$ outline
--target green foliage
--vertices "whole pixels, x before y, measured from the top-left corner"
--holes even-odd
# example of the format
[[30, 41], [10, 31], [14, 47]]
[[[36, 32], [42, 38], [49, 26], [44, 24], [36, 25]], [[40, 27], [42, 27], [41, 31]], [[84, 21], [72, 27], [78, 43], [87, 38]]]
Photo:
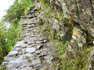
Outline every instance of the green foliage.
[[5, 70], [5, 66], [0, 66], [0, 70]]
[[[39, 25], [41, 26], [41, 30], [44, 34], [44, 35], [48, 36], [48, 40], [52, 40], [53, 41], [55, 46], [55, 50], [57, 51], [57, 55], [61, 60], [61, 64], [59, 66], [62, 68], [59, 70], [71, 70], [69, 69], [74, 70], [86, 70], [86, 67], [88, 60], [89, 55], [91, 48], [90, 48], [85, 45], [86, 46], [82, 46], [84, 47], [83, 50], [78, 50], [77, 52], [77, 56], [75, 57], [70, 57], [73, 55], [68, 56], [66, 53], [66, 49], [68, 44], [70, 43], [66, 41], [65, 43], [62, 41], [61, 41], [59, 36], [56, 31], [51, 28], [49, 24], [49, 20], [51, 16], [51, 18], [56, 18], [60, 23], [63, 18], [65, 21], [63, 21], [64, 23], [70, 25], [68, 26], [72, 27], [70, 26], [71, 20], [67, 19], [69, 20], [65, 20], [63, 17], [63, 13], [58, 12], [60, 13], [58, 15], [58, 13], [54, 11], [48, 12], [50, 11], [46, 11], [45, 13], [46, 17], [45, 15], [46, 19], [44, 22], [46, 24]], [[61, 32], [61, 36], [64, 36], [62, 34]], [[71, 35], [70, 32], [69, 35]]]
[[49, 3], [49, 0], [44, 0], [45, 3]]
[[0, 64], [2, 62], [3, 56], [7, 54], [7, 53], [6, 40], [5, 41], [6, 37], [6, 30], [3, 24], [3, 23], [0, 22], [0, 61], [1, 59]]
[[60, 57], [61, 59], [62, 66], [61, 64], [62, 69], [60, 70], [71, 70], [69, 69], [74, 70], [86, 70], [86, 66], [88, 61], [88, 57], [91, 56], [89, 54], [92, 48], [85, 48], [85, 49], [78, 51], [77, 56], [74, 58], [69, 57], [73, 55], [67, 56], [67, 54], [62, 54], [64, 55]]
[[7, 35], [7, 40], [8, 38], [7, 42], [8, 50], [9, 52], [13, 47], [16, 42], [16, 41], [20, 40], [19, 39], [18, 35], [20, 31], [20, 27], [19, 26], [15, 26], [13, 23], [8, 30]]
[[33, 4], [31, 0], [20, 0], [22, 1], [16, 0], [12, 6], [7, 10], [7, 15], [4, 16], [4, 20], [9, 21], [13, 23], [17, 23], [17, 21], [19, 21], [22, 15], [23, 16], [26, 14], [30, 7], [32, 7]]
[[[0, 21], [0, 63], [1, 63], [5, 55], [6, 56], [7, 55], [9, 51], [13, 48], [14, 44], [20, 39], [18, 33], [19, 35], [20, 30], [19, 23], [21, 16], [24, 16], [27, 12], [29, 9], [30, 8], [34, 5], [33, 4], [31, 0], [22, 0], [18, 1], [20, 0], [15, 0], [14, 4], [7, 10], [7, 14], [3, 17], [3, 21], [5, 21], [1, 23]], [[11, 25], [10, 25], [9, 29], [6, 29], [6, 28], [5, 24], [6, 26], [5, 22], [10, 22]]]
[[6, 28], [3, 22], [1, 23], [0, 24], [0, 64], [2, 61], [4, 56], [8, 55], [7, 54], [13, 47], [16, 42], [17, 40], [18, 42], [18, 33], [20, 32], [20, 28], [19, 27], [15, 27], [12, 23], [10, 27], [8, 27], [10, 28], [6, 30]]

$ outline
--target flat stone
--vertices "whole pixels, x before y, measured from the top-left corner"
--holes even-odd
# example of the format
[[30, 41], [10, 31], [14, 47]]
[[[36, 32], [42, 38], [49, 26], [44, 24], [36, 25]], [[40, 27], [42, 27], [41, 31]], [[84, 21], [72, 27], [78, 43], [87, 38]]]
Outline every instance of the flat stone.
[[44, 43], [48, 42], [46, 41], [48, 40], [44, 40]]
[[[45, 36], [42, 34], [40, 28], [34, 23], [38, 23], [40, 22], [40, 18], [38, 17], [32, 18], [31, 19], [32, 15], [31, 13], [30, 16], [26, 15], [25, 19], [21, 19], [24, 21], [20, 22], [23, 24], [21, 25], [22, 33], [23, 33], [21, 37], [23, 38], [21, 41], [17, 42], [15, 46], [10, 52], [8, 55], [9, 56], [4, 57], [4, 60], [2, 64], [5, 65], [6, 69], [9, 70], [41, 70], [41, 69], [42, 68], [44, 64], [42, 63], [45, 63], [51, 65], [51, 60], [53, 57], [52, 53], [52, 49], [48, 47], [46, 47], [47, 45], [45, 44], [49, 41], [47, 40], [46, 40]], [[49, 67], [49, 70], [57, 70], [55, 69], [50, 69]], [[42, 70], [47, 70], [48, 69], [44, 69], [44, 67]], [[30, 10], [33, 12], [36, 12], [32, 10]], [[51, 47], [51, 44], [48, 45]], [[39, 13], [41, 13], [40, 11]], [[48, 57], [45, 57], [46, 56]]]
[[19, 52], [17, 51], [11, 51], [9, 54], [9, 56], [12, 56], [17, 54]]
[[15, 47], [19, 47], [24, 46], [23, 43], [24, 45], [24, 41], [23, 40], [18, 42], [17, 42], [15, 46]]
[[41, 64], [41, 63], [40, 59], [36, 59], [32, 61], [32, 64], [35, 65]]
[[41, 49], [43, 46], [44, 45], [41, 44], [37, 45], [37, 49]]
[[37, 49], [33, 47], [31, 48], [26, 48], [26, 52], [31, 53], [35, 52], [36, 50]]
[[38, 50], [34, 53], [39, 54], [42, 52], [39, 50]]

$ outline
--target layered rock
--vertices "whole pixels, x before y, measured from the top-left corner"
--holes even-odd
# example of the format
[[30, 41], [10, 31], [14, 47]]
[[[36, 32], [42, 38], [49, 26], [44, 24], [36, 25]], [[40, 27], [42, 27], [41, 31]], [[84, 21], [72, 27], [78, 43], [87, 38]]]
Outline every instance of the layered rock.
[[57, 5], [61, 8], [64, 13], [64, 17], [69, 18], [71, 17], [73, 21], [74, 21], [79, 24], [80, 24], [81, 28], [85, 30], [94, 38], [94, 1], [92, 0], [83, 1], [79, 0], [69, 0], [71, 1], [67, 0], [57, 0], [53, 1], [55, 0], [50, 0], [51, 5], [53, 6]]
[[59, 62], [55, 59], [55, 54], [53, 42], [49, 41], [47, 41], [46, 37], [41, 33], [40, 28], [36, 25], [40, 23], [40, 19], [39, 17], [35, 17], [35, 15], [34, 15], [37, 10], [35, 7], [32, 7], [30, 11], [26, 16], [22, 17], [21, 23], [22, 35], [22, 40], [17, 42], [13, 49], [9, 53], [4, 59], [4, 62], [1, 64], [5, 66], [6, 70], [58, 70], [58, 67], [55, 65]]
[[[62, 53], [62, 59], [64, 58], [68, 64], [67, 60], [68, 61], [72, 61], [71, 60], [74, 62], [70, 65], [76, 67], [77, 67], [78, 64], [78, 68], [74, 70], [79, 70], [85, 68], [88, 70], [94, 70], [94, 60], [93, 62], [94, 56], [94, 50], [92, 50], [94, 45], [94, 10], [93, 12], [94, 6], [94, 1], [92, 0], [83, 1], [79, 0], [47, 0], [50, 5], [49, 4], [47, 5], [51, 7], [50, 8], [46, 6], [45, 8], [43, 5], [43, 0], [39, 1], [38, 2], [40, 3], [37, 3], [37, 0], [33, 1], [36, 2], [34, 7], [32, 7], [26, 16], [22, 17], [21, 28], [23, 33], [22, 34], [23, 40], [20, 41], [16, 43], [16, 44], [12, 51], [6, 56], [2, 65], [5, 65], [6, 69], [7, 70], [59, 70], [58, 65], [59, 59], [57, 58], [55, 58], [54, 44], [53, 40], [46, 38], [52, 37], [54, 36], [56, 41], [57, 40], [62, 43], [64, 44], [63, 47], [63, 48], [67, 47], [65, 48], [67, 49], [61, 50], [66, 52]], [[45, 35], [41, 33], [41, 30], [43, 29], [45, 33]], [[40, 27], [38, 26], [39, 24], [42, 28], [38, 28]], [[62, 64], [60, 65], [63, 65], [63, 61]], [[68, 45], [64, 46], [66, 44]], [[44, 4], [45, 5], [48, 3]], [[63, 17], [62, 15], [63, 12]], [[80, 60], [83, 59], [82, 61]], [[89, 54], [91, 55], [88, 55]], [[67, 56], [64, 56], [65, 55]], [[79, 65], [80, 64], [82, 65]]]
[[[63, 13], [64, 13], [64, 17], [67, 18], [73, 22], [72, 25], [73, 23], [73, 32], [71, 40], [68, 45], [67, 50], [67, 55], [71, 56], [69, 57], [74, 57], [74, 58], [78, 56], [77, 51], [78, 53], [78, 51], [83, 49], [83, 45], [87, 44], [89, 45], [86, 45], [92, 47], [93, 47], [94, 43], [93, 44], [94, 40], [94, 1], [92, 0], [82, 0], [84, 1], [80, 0], [57, 0], [53, 1], [55, 0], [50, 0], [50, 2], [51, 6], [55, 6], [53, 7], [55, 10], [57, 5], [58, 7], [58, 8], [62, 9]], [[90, 70], [94, 70], [94, 63], [93, 58], [94, 60], [93, 54], [94, 56], [93, 49], [90, 54], [90, 56], [88, 60], [87, 69]], [[74, 25], [77, 25], [79, 27], [81, 28], [79, 28], [75, 27]], [[91, 41], [91, 44], [89, 44], [88, 43]], [[86, 46], [85, 48], [87, 48]]]

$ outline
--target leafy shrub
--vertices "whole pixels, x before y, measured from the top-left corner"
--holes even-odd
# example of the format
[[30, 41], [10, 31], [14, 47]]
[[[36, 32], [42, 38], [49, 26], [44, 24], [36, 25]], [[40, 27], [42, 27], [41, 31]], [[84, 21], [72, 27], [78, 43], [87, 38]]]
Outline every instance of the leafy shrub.
[[[20, 31], [19, 23], [21, 16], [24, 16], [27, 12], [29, 9], [30, 8], [34, 5], [33, 4], [31, 0], [22, 0], [18, 1], [20, 0], [15, 0], [14, 4], [7, 10], [7, 14], [3, 17], [3, 22], [0, 22], [0, 64], [1, 64], [4, 57], [5, 56], [7, 55], [9, 51], [13, 48], [14, 44], [19, 40], [19, 36], [18, 35]], [[5, 22], [9, 22], [10, 24], [10, 25], [9, 29], [6, 29], [6, 28], [5, 24], [6, 26]]]
[[4, 16], [4, 20], [7, 21], [11, 22], [12, 23], [17, 23], [17, 21], [19, 21], [22, 15], [23, 16], [24, 16], [29, 8], [32, 7], [33, 4], [31, 0], [21, 0], [19, 3], [19, 0], [16, 0], [12, 6], [7, 10], [7, 15]]
[[49, 0], [44, 0], [45, 3], [49, 3]]
[[[7, 53], [6, 40], [6, 30], [3, 24], [3, 23], [0, 22], [0, 60], [4, 59], [3, 58], [3, 56], [7, 54]], [[1, 61], [0, 62], [1, 64]]]
[[3, 64], [1, 67], [0, 65], [0, 70], [5, 70], [5, 66]]
[[12, 25], [9, 27], [10, 28], [6, 30], [6, 28], [4, 24], [5, 23], [0, 23], [0, 64], [2, 61], [4, 56], [6, 56], [10, 50], [11, 50], [18, 39], [18, 37], [17, 37], [20, 30], [18, 26], [16, 29], [16, 27]]

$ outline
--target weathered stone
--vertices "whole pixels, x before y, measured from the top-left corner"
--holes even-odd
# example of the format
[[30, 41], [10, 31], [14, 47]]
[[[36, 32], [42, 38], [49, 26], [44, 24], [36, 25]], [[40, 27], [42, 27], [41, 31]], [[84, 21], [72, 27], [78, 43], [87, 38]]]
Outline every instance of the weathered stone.
[[33, 48], [26, 48], [26, 52], [28, 53], [32, 53], [35, 52], [36, 48], [32, 47]]
[[43, 48], [43, 44], [40, 44], [35, 47], [38, 49], [39, 49]]
[[67, 49], [67, 53], [69, 56], [73, 56], [74, 57], [75, 56], [76, 58], [78, 51], [79, 51], [83, 49], [83, 46], [86, 42], [86, 36], [85, 38], [86, 35], [82, 32], [84, 31], [80, 31], [82, 30], [77, 27], [74, 27], [73, 29], [73, 33], [72, 38], [68, 45]]
[[60, 29], [60, 27], [59, 23], [57, 19], [51, 18], [49, 23], [50, 27], [51, 28], [52, 28], [58, 32]]
[[18, 51], [11, 51], [8, 56], [10, 56], [10, 57], [14, 55], [17, 55], [18, 53]]
[[24, 45], [24, 41], [20, 41], [16, 43], [15, 47], [19, 47], [24, 46], [23, 43]]
[[[75, 60], [76, 59], [81, 58], [85, 55], [79, 53], [79, 52], [83, 53], [84, 48], [87, 48], [83, 46], [86, 45], [87, 45], [89, 41], [88, 39], [89, 37], [92, 38], [92, 44], [89, 45], [94, 45], [94, 40], [93, 42], [94, 34], [94, 15], [93, 11], [94, 7], [94, 1], [92, 0], [87, 0], [83, 1], [79, 0], [48, 0], [46, 1], [50, 1], [51, 8], [44, 9], [46, 11], [43, 11], [43, 9], [44, 7], [41, 6], [43, 1], [38, 3], [37, 4], [37, 0], [34, 1], [36, 5], [31, 8], [29, 12], [22, 20], [21, 28], [23, 32], [23, 37], [22, 41], [17, 42], [14, 48], [4, 59], [3, 65], [5, 65], [6, 69], [9, 70], [60, 70], [58, 69], [56, 64], [59, 64], [51, 61], [53, 61], [55, 57], [55, 53], [54, 48], [53, 49], [54, 44], [51, 40], [51, 42], [48, 42], [46, 35], [47, 37], [50, 33], [52, 29], [58, 39], [54, 39], [63, 43], [64, 42], [64, 48], [67, 48], [63, 50], [66, 52], [61, 54], [65, 54], [66, 56], [65, 55], [66, 60], [71, 58], [72, 59], [74, 60], [73, 64], [77, 66], [78, 65]], [[88, 60], [87, 66], [87, 70], [94, 70], [94, 51], [93, 49]], [[53, 14], [48, 11], [51, 10], [55, 11], [59, 13], [63, 12], [64, 16], [64, 17], [60, 15], [60, 21], [58, 17], [57, 19], [54, 13], [54, 17]], [[43, 26], [43, 31], [47, 31], [47, 27], [49, 27], [48, 30], [47, 35], [45, 33], [45, 36], [41, 33], [41, 29], [36, 25], [38, 24], [42, 24]], [[38, 14], [36, 17], [35, 13], [38, 12]], [[51, 13], [52, 15], [51, 17], [50, 15]], [[65, 47], [65, 45], [66, 45], [68, 46]], [[53, 10], [54, 8], [56, 10]], [[48, 13], [49, 15], [47, 15]], [[77, 62], [79, 62], [78, 60]]]
[[88, 58], [87, 70], [94, 70], [94, 47], [92, 51], [91, 51], [89, 59]]
[[65, 19], [66, 18], [72, 17], [70, 18], [74, 19], [72, 20], [75, 21], [75, 22], [80, 24], [81, 28], [87, 31], [88, 31], [88, 32], [94, 39], [94, 9], [93, 11], [94, 7], [94, 4], [93, 6], [94, 2], [93, 0], [82, 1], [80, 0], [69, 0], [71, 1], [65, 0], [57, 0], [53, 1], [55, 0], [50, 0], [50, 4], [51, 2], [52, 6], [55, 6], [57, 4], [63, 11]]
[[[39, 23], [41, 18], [37, 17], [34, 16], [35, 12], [37, 11], [35, 7], [31, 8], [30, 12], [22, 19], [21, 20], [21, 27], [23, 34], [23, 39], [15, 44], [15, 46], [10, 52], [4, 59], [4, 63], [3, 61], [2, 65], [5, 65], [6, 69], [7, 70], [40, 70], [44, 69], [43, 66], [44, 61], [47, 65], [48, 63], [50, 68], [48, 70], [56, 70], [55, 66], [54, 69], [53, 68], [52, 69], [50, 65], [52, 64], [51, 59], [54, 58], [54, 51], [53, 53], [49, 51], [51, 51], [54, 49], [50, 49], [53, 48], [53, 45], [48, 44], [50, 45], [45, 44], [48, 42], [45, 37], [41, 32], [39, 27], [35, 24]], [[39, 9], [41, 9], [41, 7], [38, 3], [36, 6], [38, 6]], [[44, 60], [44, 56], [47, 56], [47, 59]], [[51, 45], [51, 48], [50, 47]]]

